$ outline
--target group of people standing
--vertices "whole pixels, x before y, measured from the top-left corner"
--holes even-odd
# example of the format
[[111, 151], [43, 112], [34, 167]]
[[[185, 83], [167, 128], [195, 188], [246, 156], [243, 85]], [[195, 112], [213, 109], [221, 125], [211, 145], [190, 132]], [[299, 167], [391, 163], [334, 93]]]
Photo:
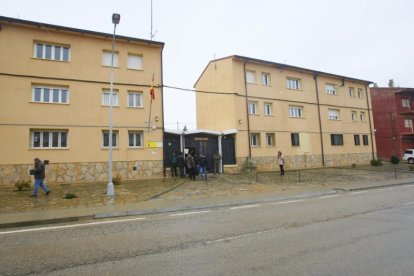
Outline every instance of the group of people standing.
[[[181, 151], [177, 156], [173, 152], [171, 159], [171, 171], [172, 177], [177, 177], [177, 166], [179, 169], [181, 178], [184, 178], [186, 173], [191, 180], [195, 180], [198, 174], [201, 180], [206, 180], [207, 176], [208, 166], [208, 159], [205, 155], [201, 154], [197, 156], [195, 152], [191, 151], [185, 156]], [[217, 152], [213, 155], [214, 169], [214, 174], [220, 173], [221, 156], [219, 152]]]

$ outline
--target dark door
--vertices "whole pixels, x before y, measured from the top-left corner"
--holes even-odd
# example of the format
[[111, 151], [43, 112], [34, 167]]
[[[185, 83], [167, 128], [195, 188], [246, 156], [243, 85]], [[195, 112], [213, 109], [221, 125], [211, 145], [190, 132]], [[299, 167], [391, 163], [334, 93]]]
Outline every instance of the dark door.
[[235, 155], [235, 145], [234, 140], [235, 142], [234, 135], [227, 135], [222, 137], [222, 157], [223, 165], [231, 165], [236, 164]]

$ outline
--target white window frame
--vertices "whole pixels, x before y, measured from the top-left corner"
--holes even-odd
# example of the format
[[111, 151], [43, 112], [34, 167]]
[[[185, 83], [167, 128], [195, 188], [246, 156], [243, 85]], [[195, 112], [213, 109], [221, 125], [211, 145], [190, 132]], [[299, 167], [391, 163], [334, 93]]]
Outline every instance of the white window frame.
[[273, 133], [266, 133], [266, 145], [270, 147], [275, 146], [275, 134]]
[[[104, 50], [102, 52], [102, 66], [109, 67], [111, 67], [111, 65], [112, 51]], [[114, 56], [113, 65], [115, 67], [119, 67], [119, 54], [118, 52], [114, 52]]]
[[349, 96], [351, 97], [355, 97], [355, 89], [353, 87], [349, 87], [348, 90]]
[[358, 98], [362, 99], [364, 97], [363, 93], [364, 95], [363, 90], [364, 89], [358, 88], [357, 90], [357, 94]]
[[[64, 149], [68, 148], [68, 130], [30, 130], [30, 147], [33, 149]], [[57, 145], [54, 145], [54, 138], [57, 138]], [[37, 144], [37, 139], [39, 140], [38, 142]], [[44, 144], [47, 143], [47, 145]]]
[[364, 112], [360, 112], [360, 120], [361, 122], [365, 122], [366, 120], [366, 113]]
[[[110, 90], [108, 89], [103, 89], [102, 92], [102, 105], [105, 106], [110, 106], [109, 98], [110, 92]], [[119, 104], [119, 95], [117, 90], [113, 90], [112, 96], [112, 106], [118, 106]]]
[[257, 115], [258, 110], [257, 109], [258, 103], [255, 101], [249, 101], [248, 104], [248, 114], [251, 115]]
[[[101, 144], [102, 148], [109, 148], [109, 130], [103, 130], [102, 133], [102, 137]], [[112, 142], [113, 148], [118, 148], [119, 146], [119, 133], [117, 130], [113, 130], [112, 133], [113, 139], [112, 137]], [[105, 145], [105, 136], [107, 136], [108, 141], [108, 145]]]
[[357, 111], [351, 111], [351, 117], [352, 121], [355, 121], [353, 122], [357, 121]]
[[[66, 62], [70, 62], [71, 58], [71, 54], [70, 47], [71, 46], [54, 44], [50, 43], [34, 42], [34, 58], [41, 59], [59, 61]], [[48, 46], [50, 49], [50, 57], [47, 57], [47, 50]], [[59, 53], [57, 58], [56, 56], [56, 52], [57, 54], [58, 48], [60, 52]], [[67, 51], [67, 55], [64, 54], [65, 51]], [[39, 52], [39, 48], [41, 48], [40, 50]]]
[[292, 118], [302, 118], [303, 116], [303, 107], [297, 106], [290, 106], [289, 109], [289, 116]]
[[[67, 87], [45, 86], [34, 85], [33, 87], [32, 85], [32, 102], [41, 103], [63, 104], [69, 104], [69, 90]], [[57, 101], [54, 101], [54, 96], [57, 91], [57, 97], [58, 97]], [[66, 101], [64, 101], [65, 99], [64, 95], [66, 92]]]
[[410, 108], [410, 100], [408, 99], [402, 99], [402, 107]]
[[250, 136], [250, 142], [252, 147], [260, 147], [260, 133], [251, 133]]
[[269, 116], [271, 116], [273, 113], [273, 104], [271, 103], [264, 103], [264, 115]]
[[336, 109], [328, 109], [328, 119], [331, 120], [339, 120], [340, 118], [340, 111]]
[[[143, 131], [128, 131], [128, 147], [131, 148], [143, 148], [144, 146], [144, 142]], [[139, 144], [137, 144], [137, 137], [139, 137]], [[132, 136], [132, 140], [131, 139], [131, 134]], [[132, 146], [131, 143], [131, 141], [132, 142]]]
[[404, 122], [405, 128], [411, 128], [412, 130], [413, 126], [413, 120], [411, 119], [404, 119]]
[[261, 75], [262, 85], [265, 86], [269, 86], [271, 85], [270, 74], [268, 73], [262, 72]]
[[[143, 70], [143, 56], [138, 54], [128, 54], [127, 61], [127, 67], [128, 69], [137, 70]], [[136, 59], [138, 60], [135, 60]]]
[[246, 82], [250, 84], [256, 84], [256, 72], [251, 70], [246, 70]]
[[301, 83], [300, 85], [301, 80], [296, 78], [287, 78], [287, 88], [289, 89], [296, 90], [300, 90], [301, 88]]
[[[142, 92], [128, 91], [127, 104], [128, 107], [135, 108], [142, 108], [143, 106], [143, 94]], [[131, 96], [132, 98], [132, 103], [131, 100]]]
[[331, 84], [326, 84], [326, 94], [331, 95], [337, 95], [336, 86], [337, 85]]

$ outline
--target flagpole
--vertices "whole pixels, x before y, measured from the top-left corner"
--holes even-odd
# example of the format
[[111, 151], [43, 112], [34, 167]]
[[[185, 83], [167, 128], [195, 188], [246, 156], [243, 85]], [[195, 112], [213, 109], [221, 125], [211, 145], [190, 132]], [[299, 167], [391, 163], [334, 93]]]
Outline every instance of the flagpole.
[[150, 131], [151, 121], [152, 105], [153, 100], [154, 96], [154, 90], [153, 92], [154, 86], [154, 75], [153, 73], [152, 81], [150, 89], [150, 98], [151, 96], [150, 107], [148, 123], [148, 132]]

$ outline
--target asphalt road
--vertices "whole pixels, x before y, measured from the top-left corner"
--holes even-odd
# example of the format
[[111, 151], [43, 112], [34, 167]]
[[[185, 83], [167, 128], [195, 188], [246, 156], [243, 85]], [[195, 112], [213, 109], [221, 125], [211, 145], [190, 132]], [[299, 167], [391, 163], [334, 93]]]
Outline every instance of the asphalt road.
[[214, 209], [193, 210], [179, 213], [168, 213], [128, 218], [119, 218], [111, 220], [87, 221], [80, 224], [65, 224], [4, 230], [0, 231], [0, 275], [25, 275], [29, 274], [68, 275], [258, 275], [412, 275], [414, 268], [414, 215], [414, 184], [384, 189], [379, 189], [308, 198], [298, 200], [261, 203]]

